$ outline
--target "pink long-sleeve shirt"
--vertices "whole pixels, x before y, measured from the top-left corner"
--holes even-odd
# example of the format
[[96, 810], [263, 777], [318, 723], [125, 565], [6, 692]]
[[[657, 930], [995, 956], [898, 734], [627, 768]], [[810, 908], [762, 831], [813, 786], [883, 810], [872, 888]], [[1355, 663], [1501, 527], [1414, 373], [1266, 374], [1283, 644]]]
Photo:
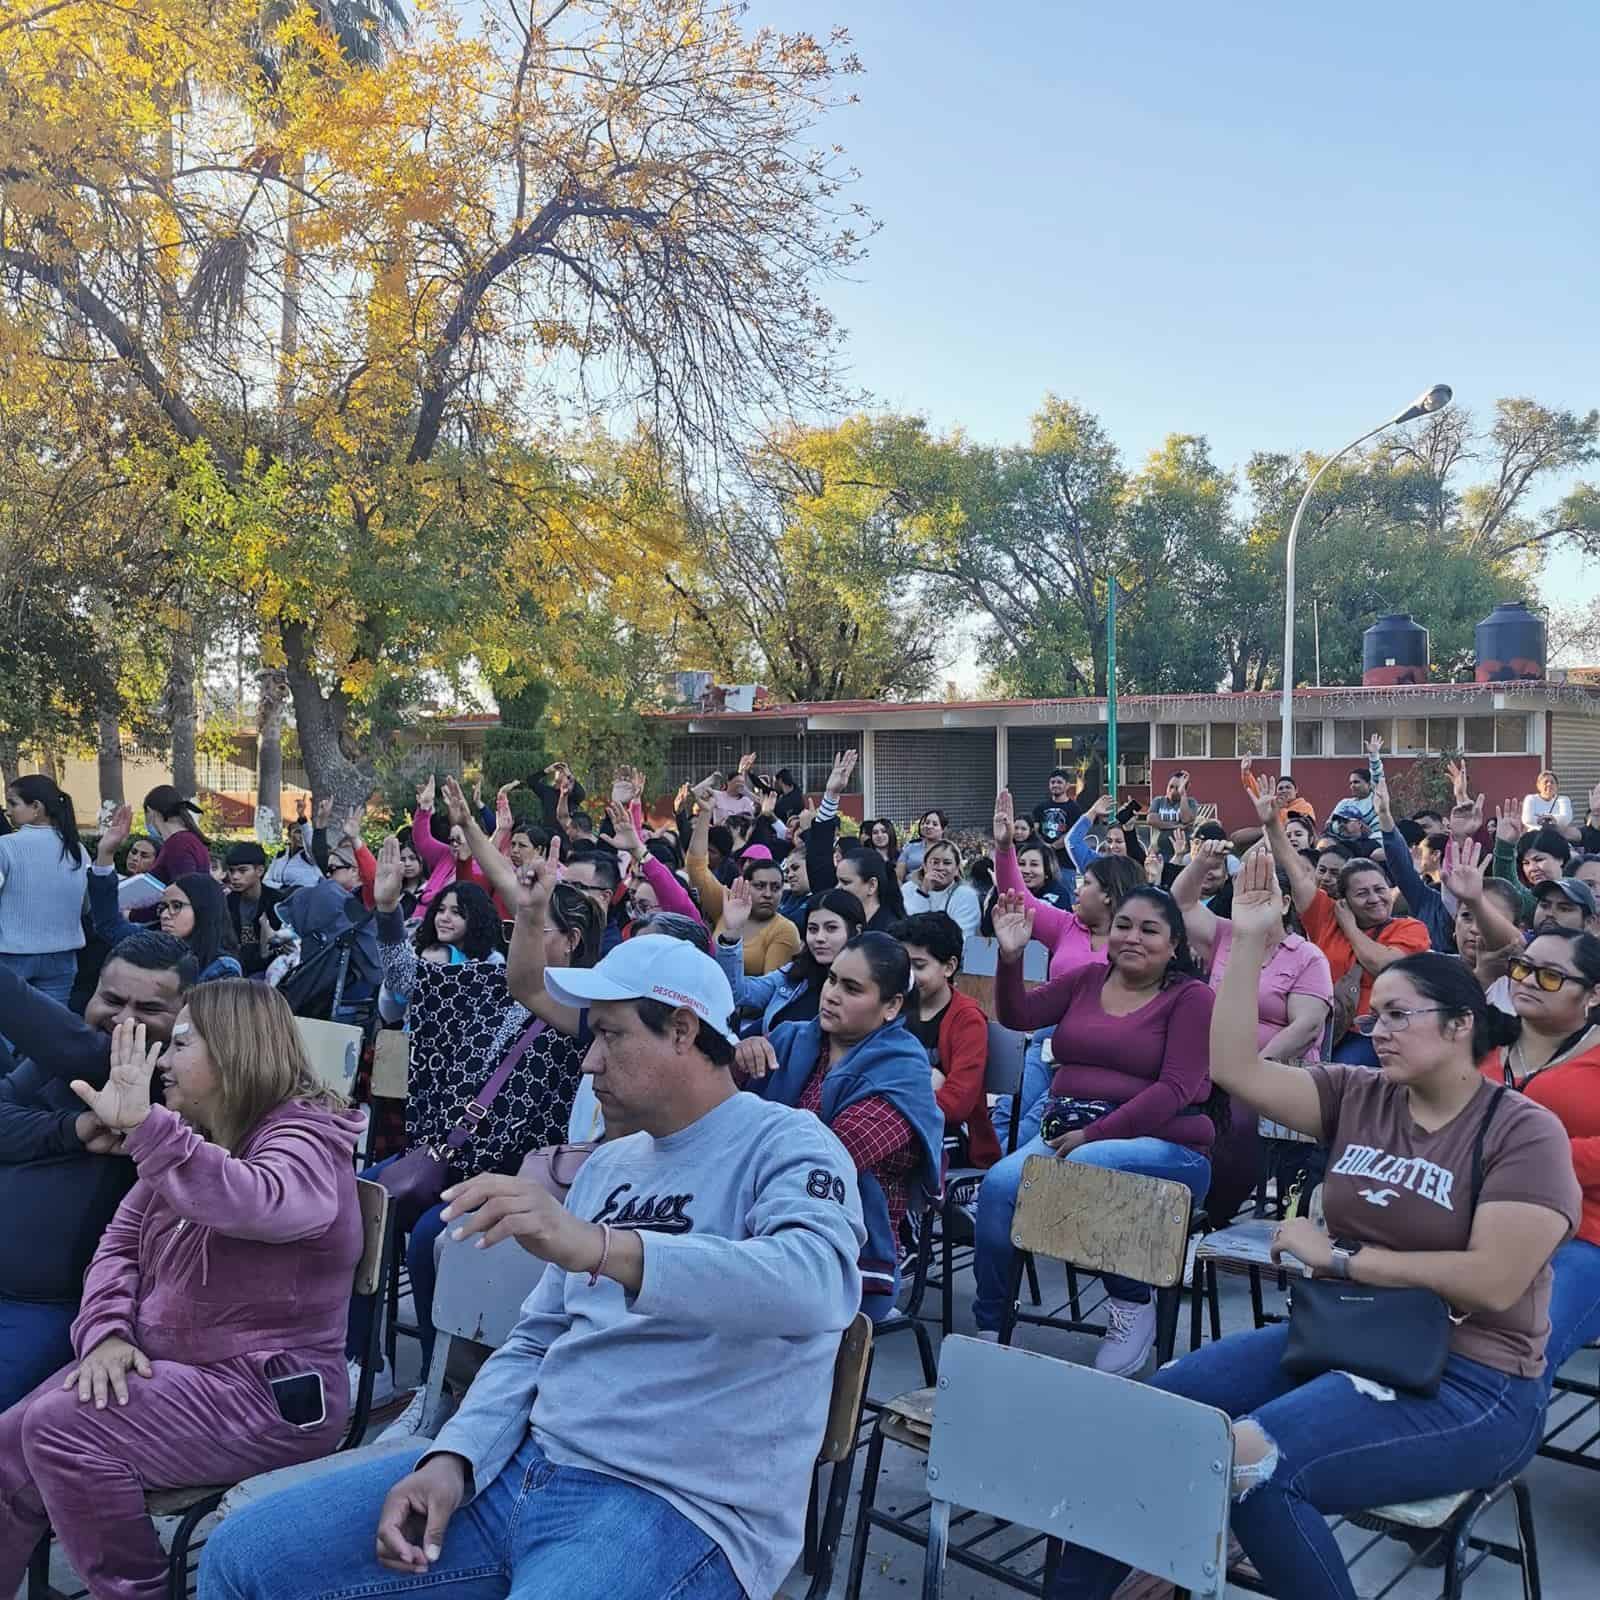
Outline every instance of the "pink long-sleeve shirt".
[[1014, 847], [1008, 846], [995, 856], [995, 884], [1000, 893], [1011, 890], [1023, 893], [1034, 911], [1034, 937], [1044, 944], [1049, 953], [1048, 977], [1059, 978], [1087, 964], [1106, 965], [1107, 959], [1104, 949], [1094, 949], [1092, 930], [1073, 912], [1049, 905], [1033, 896], [1023, 883]]
[[246, 1356], [293, 1351], [327, 1368], [329, 1410], [347, 1399], [342, 1358], [353, 1273], [362, 1250], [363, 1236], [352, 1159], [361, 1119], [308, 1102], [288, 1101], [261, 1117], [234, 1154], [210, 1142], [165, 1107], [155, 1106], [125, 1141], [139, 1178], [112, 1219], [85, 1276], [82, 1304], [71, 1334], [79, 1358], [111, 1335], [129, 1339], [151, 1358], [201, 1365]]

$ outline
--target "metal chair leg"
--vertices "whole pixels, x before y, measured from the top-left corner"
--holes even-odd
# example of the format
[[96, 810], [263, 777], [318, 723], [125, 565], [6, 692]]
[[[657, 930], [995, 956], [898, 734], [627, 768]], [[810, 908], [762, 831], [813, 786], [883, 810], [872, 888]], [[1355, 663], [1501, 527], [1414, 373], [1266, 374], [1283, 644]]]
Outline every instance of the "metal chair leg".
[[831, 1589], [842, 1527], [847, 1508], [854, 1463], [853, 1453], [831, 1467], [826, 1504], [816, 1550], [812, 1582], [807, 1591], [806, 1600], [826, 1600]]
[[[1013, 1260], [1008, 1276], [1006, 1293], [998, 1343], [1009, 1345], [1014, 1334], [1019, 1303], [1021, 1282], [1025, 1263], [1028, 1270], [1032, 1271], [1032, 1258], [1019, 1253]], [[1035, 1305], [1039, 1303], [1036, 1296]]]
[[1196, 1261], [1194, 1271], [1194, 1280], [1191, 1292], [1190, 1323], [1190, 1353], [1196, 1351], [1201, 1343], [1202, 1333], [1202, 1302], [1204, 1297], [1205, 1265], [1204, 1261]]
[[51, 1536], [47, 1533], [39, 1542], [30, 1558], [27, 1579], [27, 1600], [49, 1600], [51, 1593], [49, 1582], [49, 1560]]
[[937, 1382], [937, 1364], [932, 1347], [931, 1337], [925, 1324], [919, 1319], [912, 1322], [913, 1336], [916, 1342], [924, 1380], [924, 1387], [933, 1387]]
[[1067, 1264], [1065, 1268], [1069, 1300], [1070, 1316], [1072, 1321], [1082, 1321], [1079, 1286], [1075, 1269], [1071, 1264]]
[[954, 1301], [953, 1284], [953, 1250], [951, 1220], [952, 1202], [947, 1194], [940, 1215], [941, 1241], [941, 1337], [948, 1337], [953, 1330]]
[[850, 1566], [846, 1588], [846, 1600], [860, 1600], [870, 1529], [870, 1514], [873, 1508], [881, 1464], [884, 1441], [880, 1418], [874, 1425], [864, 1466]]
[[928, 1538], [922, 1594], [923, 1600], [942, 1600], [944, 1589], [944, 1576], [947, 1557], [951, 1506], [948, 1501], [934, 1500], [930, 1506], [928, 1532]]
[[1211, 1338], [1214, 1343], [1222, 1338], [1218, 1276], [1218, 1270], [1215, 1262], [1208, 1262], [1206, 1266], [1207, 1293]]
[[1031, 1253], [1027, 1253], [1025, 1257], [1026, 1272], [1032, 1306], [1036, 1308], [1040, 1307], [1042, 1303], [1040, 1289], [1035, 1262]]
[[1531, 1492], [1526, 1482], [1519, 1478], [1512, 1486], [1516, 1517], [1518, 1543], [1521, 1551], [1524, 1600], [1542, 1600], [1542, 1591], [1531, 1497]]

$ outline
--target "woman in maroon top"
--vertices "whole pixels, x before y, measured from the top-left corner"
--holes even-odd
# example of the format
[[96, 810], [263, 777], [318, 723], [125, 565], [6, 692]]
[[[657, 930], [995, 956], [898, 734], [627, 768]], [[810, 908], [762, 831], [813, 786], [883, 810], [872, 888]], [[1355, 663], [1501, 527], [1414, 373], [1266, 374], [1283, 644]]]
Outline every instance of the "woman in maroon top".
[[149, 871], [167, 885], [190, 873], [209, 873], [211, 869], [209, 846], [195, 824], [197, 808], [170, 785], [160, 785], [150, 791], [143, 800], [148, 831], [160, 841], [155, 861]]
[[[996, 984], [997, 1020], [1024, 1032], [1055, 1024], [1052, 1048], [1056, 1067], [1040, 1135], [991, 1168], [980, 1187], [976, 1227], [975, 1318], [981, 1335], [995, 1337], [1002, 1321], [1012, 1257], [1011, 1226], [1024, 1162], [1031, 1156], [1054, 1153], [1061, 1158], [1185, 1183], [1199, 1202], [1207, 1192], [1215, 1127], [1210, 1114], [1209, 1034], [1213, 997], [1190, 956], [1182, 915], [1166, 891], [1147, 885], [1126, 895], [1114, 916], [1106, 945], [1107, 965], [1092, 964], [1024, 993], [1021, 956], [1033, 932], [1034, 904], [1013, 890], [999, 898], [993, 919], [1000, 955]], [[1107, 1275], [1109, 1328], [1095, 1361], [1099, 1369], [1127, 1376], [1142, 1367], [1155, 1341], [1156, 1310], [1149, 1286]], [[1112, 1109], [1051, 1138], [1052, 1114], [1071, 1123], [1083, 1119], [1082, 1101], [1108, 1103]]]

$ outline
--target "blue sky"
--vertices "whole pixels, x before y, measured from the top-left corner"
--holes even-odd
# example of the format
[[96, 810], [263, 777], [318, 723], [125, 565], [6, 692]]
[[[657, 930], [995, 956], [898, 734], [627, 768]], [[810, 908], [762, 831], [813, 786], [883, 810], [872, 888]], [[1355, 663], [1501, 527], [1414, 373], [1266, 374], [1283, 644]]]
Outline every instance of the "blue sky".
[[[1583, 409], [1600, 402], [1600, 229], [1595, 174], [1600, 7], [1591, 0], [1320, 5], [1256, 0], [1111, 5], [1020, 0], [755, 0], [751, 20], [849, 30], [868, 71], [855, 84], [862, 100], [829, 123], [863, 177], [855, 192], [884, 225], [857, 277], [828, 294], [850, 331], [852, 378], [888, 407], [916, 411], [987, 441], [1017, 440], [1048, 389], [1096, 410], [1133, 462], [1173, 430], [1207, 434], [1219, 461], [1238, 466], [1253, 448], [1332, 450], [1439, 380], [1482, 417], [1503, 394]], [[1551, 563], [1545, 590], [1567, 601], [1600, 597], [1600, 575], [1570, 558]]]

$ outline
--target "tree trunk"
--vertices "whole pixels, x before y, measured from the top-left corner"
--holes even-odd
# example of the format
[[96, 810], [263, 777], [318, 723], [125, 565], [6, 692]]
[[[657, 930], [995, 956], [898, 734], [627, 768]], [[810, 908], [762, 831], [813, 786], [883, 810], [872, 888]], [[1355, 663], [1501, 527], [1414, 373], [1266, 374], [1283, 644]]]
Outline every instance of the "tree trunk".
[[283, 779], [282, 736], [284, 713], [289, 691], [286, 673], [276, 669], [264, 669], [258, 675], [257, 730], [258, 734], [257, 789], [257, 827], [267, 840], [276, 841], [281, 835], [281, 799]]
[[119, 710], [114, 706], [100, 707], [97, 716], [97, 759], [99, 796], [102, 803], [110, 802], [120, 806], [125, 800], [123, 762]]
[[283, 628], [282, 638], [286, 662], [286, 676], [294, 709], [299, 742], [315, 800], [332, 797], [336, 813], [367, 802], [376, 784], [376, 770], [369, 764], [349, 760], [340, 743], [338, 714], [316, 675], [309, 636], [303, 623], [290, 623]]
[[186, 622], [173, 633], [166, 691], [166, 701], [171, 728], [171, 762], [174, 785], [182, 797], [191, 798], [196, 795], [197, 779], [196, 767], [197, 711], [195, 684], [195, 642], [192, 624]]
[[286, 427], [295, 396], [295, 371], [299, 341], [301, 262], [299, 251], [299, 220], [302, 201], [300, 193], [305, 181], [305, 165], [303, 157], [297, 155], [292, 166], [287, 194], [277, 387], [277, 403], [281, 421]]

